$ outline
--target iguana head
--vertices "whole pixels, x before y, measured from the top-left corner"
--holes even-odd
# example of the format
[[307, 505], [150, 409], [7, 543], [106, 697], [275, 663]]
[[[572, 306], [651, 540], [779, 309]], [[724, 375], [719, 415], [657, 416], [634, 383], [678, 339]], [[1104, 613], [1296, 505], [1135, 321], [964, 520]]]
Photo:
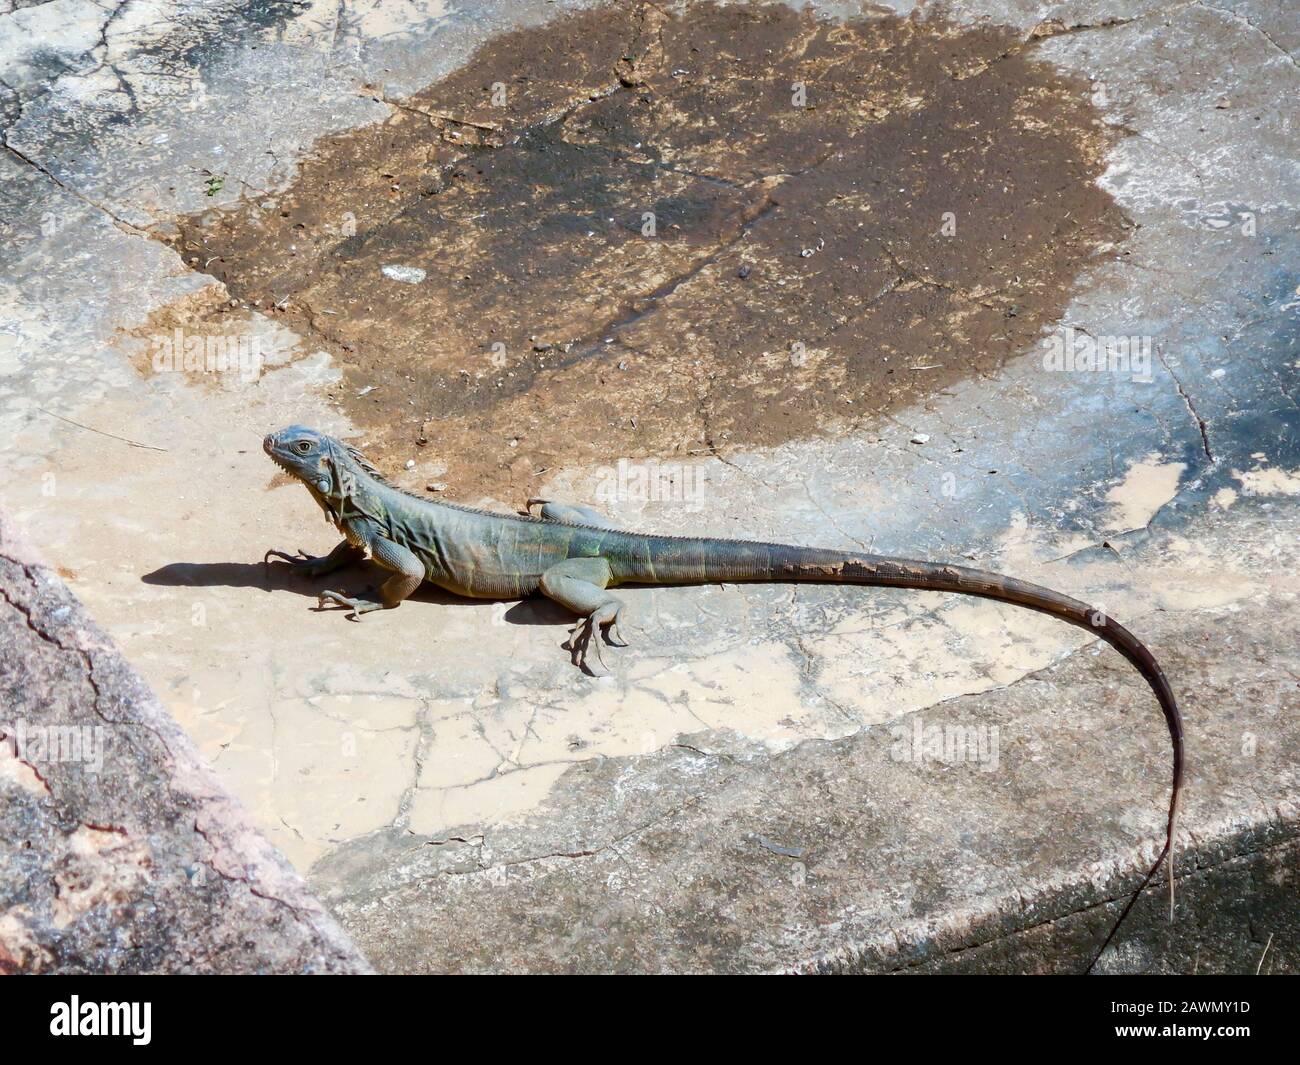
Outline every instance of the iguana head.
[[294, 425], [267, 435], [263, 441], [263, 449], [279, 466], [304, 484], [330, 520], [338, 524], [343, 514], [378, 514], [382, 509], [376, 499], [377, 485], [389, 484], [360, 452], [346, 443], [307, 427]]
[[307, 427], [294, 425], [270, 434], [264, 438], [263, 449], [284, 470], [322, 494], [328, 495], [335, 484], [338, 465], [337, 456], [344, 452], [344, 445], [330, 437]]

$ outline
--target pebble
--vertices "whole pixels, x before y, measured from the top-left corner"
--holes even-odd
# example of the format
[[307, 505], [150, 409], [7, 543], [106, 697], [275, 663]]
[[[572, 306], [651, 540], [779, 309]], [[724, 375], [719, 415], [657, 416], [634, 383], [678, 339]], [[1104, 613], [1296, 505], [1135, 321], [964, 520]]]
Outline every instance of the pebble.
[[407, 284], [418, 284], [426, 279], [426, 271], [418, 267], [396, 264], [388, 264], [381, 267], [382, 274], [392, 280]]
[[916, 444], [924, 444], [928, 442], [930, 438], [928, 434], [920, 433], [916, 433], [911, 437], [910, 442]]

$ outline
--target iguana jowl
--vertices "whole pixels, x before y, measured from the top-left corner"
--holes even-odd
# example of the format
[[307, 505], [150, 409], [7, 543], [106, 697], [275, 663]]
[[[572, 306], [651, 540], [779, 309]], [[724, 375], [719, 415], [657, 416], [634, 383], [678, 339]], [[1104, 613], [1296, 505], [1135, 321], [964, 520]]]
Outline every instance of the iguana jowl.
[[[1137, 638], [1098, 609], [1038, 585], [992, 573], [943, 563], [905, 560], [861, 553], [714, 538], [647, 535], [611, 528], [585, 508], [543, 507], [541, 517], [489, 512], [412, 495], [388, 483], [359, 451], [338, 440], [305, 427], [291, 426], [265, 437], [264, 448], [277, 464], [302, 482], [345, 538], [328, 556], [316, 558], [270, 550], [267, 555], [289, 560], [295, 572], [316, 577], [368, 556], [394, 574], [380, 587], [378, 599], [350, 597], [332, 590], [321, 593], [319, 602], [339, 604], [357, 614], [398, 605], [426, 581], [463, 596], [498, 599], [521, 598], [540, 592], [580, 616], [568, 641], [576, 664], [594, 673], [604, 672], [600, 630], [613, 645], [625, 646], [620, 629], [625, 604], [607, 589], [620, 584], [691, 585], [742, 581], [842, 583], [952, 592], [1026, 606], [1093, 632], [1121, 653], [1146, 679], [1161, 706], [1173, 745], [1173, 782], [1164, 847], [1142, 884], [1143, 888], [1168, 855], [1172, 898], [1172, 845], [1184, 766], [1183, 724], [1172, 690], [1153, 656]], [[595, 649], [596, 667], [588, 661], [588, 650]]]

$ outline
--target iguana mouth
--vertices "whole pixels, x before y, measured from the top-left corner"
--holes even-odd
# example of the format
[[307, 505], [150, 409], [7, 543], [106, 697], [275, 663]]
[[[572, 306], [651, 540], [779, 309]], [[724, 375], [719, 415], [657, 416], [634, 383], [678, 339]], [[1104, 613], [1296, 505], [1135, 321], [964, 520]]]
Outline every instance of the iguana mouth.
[[274, 435], [266, 435], [263, 440], [263, 450], [281, 469], [295, 477], [300, 477], [299, 473], [275, 452], [274, 447]]

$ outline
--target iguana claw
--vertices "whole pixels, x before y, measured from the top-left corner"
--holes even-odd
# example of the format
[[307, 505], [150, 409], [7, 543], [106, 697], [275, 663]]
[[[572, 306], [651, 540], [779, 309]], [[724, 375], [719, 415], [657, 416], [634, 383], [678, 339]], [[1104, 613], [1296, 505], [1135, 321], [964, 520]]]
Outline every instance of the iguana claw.
[[315, 578], [328, 574], [360, 559], [365, 553], [345, 539], [328, 554], [323, 556], [311, 556], [300, 548], [296, 556], [282, 551], [274, 550], [267, 551], [264, 556], [264, 566], [269, 570], [269, 561], [273, 557], [289, 562], [293, 575]]
[[[609, 671], [604, 662], [598, 625], [591, 616], [581, 619], [574, 625], [564, 646], [571, 650], [573, 665], [584, 668], [594, 676], [600, 677], [609, 675]], [[594, 643], [596, 664], [591, 663], [588, 659], [588, 653]]]
[[349, 597], [340, 592], [326, 590], [318, 594], [318, 609], [323, 609], [329, 604], [339, 605], [349, 609], [348, 617], [353, 620], [359, 620], [359, 615], [375, 610], [384, 609], [386, 605], [382, 602], [356, 597]]
[[302, 564], [317, 561], [316, 556], [310, 556], [300, 548], [296, 556], [282, 551], [272, 549], [267, 551], [264, 556], [264, 566], [269, 567], [269, 561], [273, 557], [287, 561], [296, 568]]
[[[571, 650], [574, 665], [586, 669], [594, 676], [608, 676], [609, 672], [603, 659], [602, 642], [607, 642], [612, 646], [625, 647], [629, 644], [622, 636], [619, 626], [619, 619], [623, 610], [623, 603], [613, 600], [604, 604], [587, 616], [582, 618], [574, 625], [564, 646]], [[588, 652], [594, 645], [596, 666], [589, 661]], [[600, 636], [604, 630], [604, 641]]]

